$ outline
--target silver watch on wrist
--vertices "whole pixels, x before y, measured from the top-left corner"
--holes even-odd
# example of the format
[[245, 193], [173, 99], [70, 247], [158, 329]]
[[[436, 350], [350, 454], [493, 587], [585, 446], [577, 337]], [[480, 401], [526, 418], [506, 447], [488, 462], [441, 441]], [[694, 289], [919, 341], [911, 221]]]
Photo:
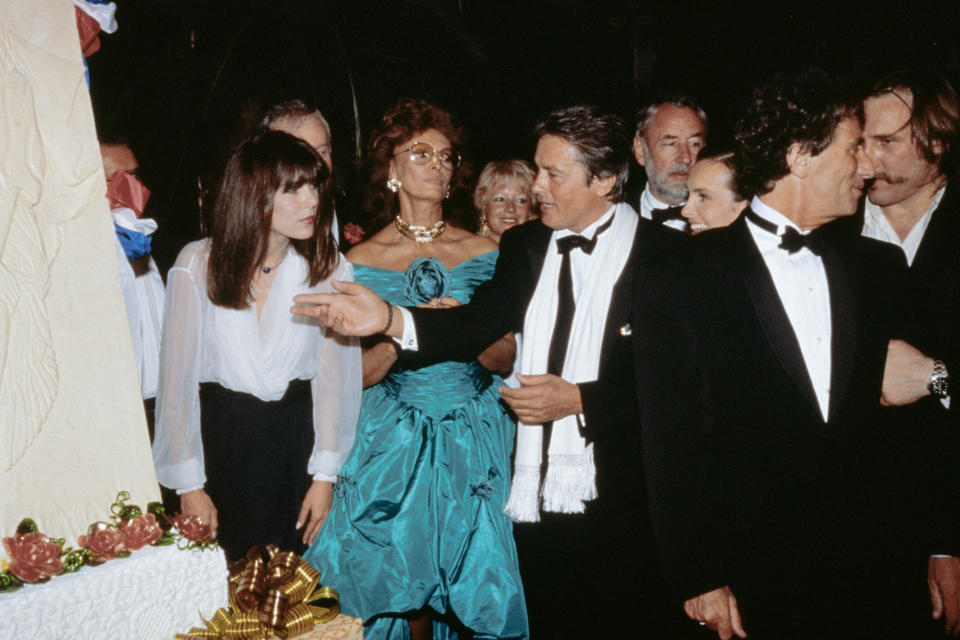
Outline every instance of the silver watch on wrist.
[[928, 382], [927, 389], [932, 395], [941, 399], [950, 397], [950, 380], [948, 371], [944, 362], [940, 360], [935, 360], [934, 365], [933, 372]]

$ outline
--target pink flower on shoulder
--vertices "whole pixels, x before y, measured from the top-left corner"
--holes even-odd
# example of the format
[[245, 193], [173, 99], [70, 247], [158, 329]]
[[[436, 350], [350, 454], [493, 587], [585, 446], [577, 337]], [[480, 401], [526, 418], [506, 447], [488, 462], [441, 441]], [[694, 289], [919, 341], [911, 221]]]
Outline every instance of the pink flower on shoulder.
[[93, 562], [104, 562], [115, 557], [125, 549], [124, 534], [104, 522], [97, 522], [90, 526], [86, 535], [81, 535], [78, 540], [80, 546], [91, 551]]
[[136, 551], [159, 540], [163, 536], [163, 531], [157, 522], [154, 514], [148, 513], [118, 523], [118, 529], [123, 535], [125, 548], [130, 551]]
[[365, 235], [364, 229], [356, 223], [350, 222], [345, 225], [343, 229], [343, 234], [345, 239], [352, 244], [357, 244], [362, 241]]
[[59, 558], [61, 551], [61, 546], [53, 542], [46, 536], [37, 532], [9, 536], [3, 539], [3, 544], [10, 559], [9, 571], [22, 581], [30, 583], [41, 582], [52, 576], [63, 572], [63, 565]]

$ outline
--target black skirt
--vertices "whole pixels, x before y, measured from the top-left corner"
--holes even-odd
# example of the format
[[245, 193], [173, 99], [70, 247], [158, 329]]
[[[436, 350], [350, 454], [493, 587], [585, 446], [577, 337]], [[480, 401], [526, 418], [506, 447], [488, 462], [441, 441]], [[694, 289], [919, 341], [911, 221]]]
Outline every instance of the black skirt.
[[293, 380], [281, 400], [266, 402], [250, 394], [229, 390], [215, 383], [203, 383], [200, 388], [201, 424], [207, 481], [205, 487], [218, 511], [218, 541], [230, 561], [243, 557], [250, 545], [274, 543], [282, 549], [301, 553], [305, 548], [301, 541], [302, 531], [294, 529], [301, 506], [312, 479], [306, 472], [314, 442], [310, 381]]

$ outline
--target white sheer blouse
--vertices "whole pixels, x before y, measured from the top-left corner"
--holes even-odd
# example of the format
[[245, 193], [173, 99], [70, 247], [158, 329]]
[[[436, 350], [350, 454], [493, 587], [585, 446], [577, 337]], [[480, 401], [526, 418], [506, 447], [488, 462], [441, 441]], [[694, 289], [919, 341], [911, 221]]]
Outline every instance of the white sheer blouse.
[[307, 471], [316, 480], [334, 481], [353, 444], [362, 393], [361, 353], [358, 341], [327, 332], [313, 320], [290, 314], [294, 295], [311, 292], [332, 292], [330, 279], [353, 281], [352, 267], [342, 255], [333, 276], [310, 288], [307, 283], [307, 262], [291, 248], [278, 267], [258, 321], [255, 305], [241, 311], [214, 305], [207, 296], [206, 277], [210, 242], [205, 239], [186, 245], [168, 275], [156, 413], [156, 431], [153, 453], [159, 482], [170, 488], [183, 490], [202, 487], [206, 480], [200, 421], [199, 383], [213, 381], [228, 389], [248, 393], [266, 401], [280, 400], [293, 379], [311, 380], [315, 440]]

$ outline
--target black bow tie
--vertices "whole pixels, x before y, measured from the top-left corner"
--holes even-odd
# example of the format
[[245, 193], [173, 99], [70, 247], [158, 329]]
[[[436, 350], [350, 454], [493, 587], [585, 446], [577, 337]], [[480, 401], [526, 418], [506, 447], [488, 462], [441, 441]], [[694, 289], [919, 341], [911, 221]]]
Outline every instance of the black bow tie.
[[805, 235], [800, 233], [792, 227], [787, 227], [784, 233], [781, 237], [781, 241], [779, 247], [793, 254], [805, 247], [817, 256], [822, 256], [826, 248], [825, 237], [823, 233], [819, 228]]
[[[779, 236], [780, 240], [779, 248], [784, 250], [792, 255], [805, 247], [817, 256], [823, 255], [827, 245], [825, 234], [820, 227], [807, 234], [802, 234], [792, 227], [787, 226], [783, 234]], [[761, 217], [747, 207], [745, 214], [747, 219], [760, 228], [772, 234], [777, 236], [777, 225]]]
[[557, 239], [557, 243], [558, 249], [561, 254], [568, 254], [572, 249], [577, 248], [581, 249], [585, 254], [591, 254], [596, 244], [596, 235], [592, 240], [579, 235], [572, 235]]
[[577, 248], [587, 254], [592, 254], [600, 235], [610, 227], [615, 216], [611, 216], [610, 219], [598, 228], [592, 239], [586, 238], [580, 235], [571, 235], [556, 239], [558, 250], [562, 255], [567, 255], [572, 249]]
[[669, 207], [671, 208], [659, 209], [653, 209], [651, 212], [651, 220], [659, 225], [671, 220], [683, 220], [686, 224], [686, 221], [681, 214], [682, 207]]

